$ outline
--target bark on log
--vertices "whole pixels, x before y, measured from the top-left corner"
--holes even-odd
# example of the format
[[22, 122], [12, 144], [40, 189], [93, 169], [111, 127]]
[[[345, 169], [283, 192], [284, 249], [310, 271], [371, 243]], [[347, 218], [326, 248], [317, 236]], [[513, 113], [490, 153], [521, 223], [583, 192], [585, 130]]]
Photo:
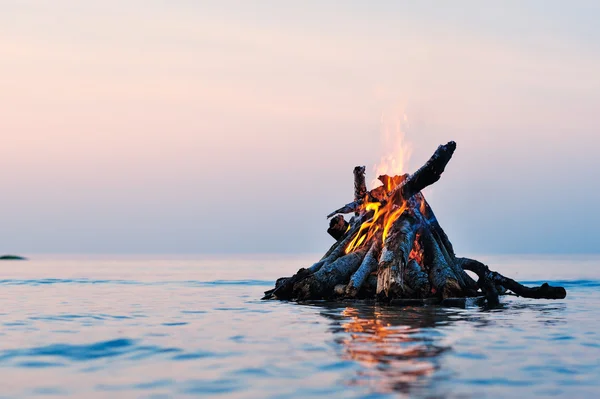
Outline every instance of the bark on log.
[[370, 248], [357, 271], [352, 276], [346, 288], [345, 295], [350, 298], [355, 298], [358, 294], [361, 288], [370, 275], [377, 270], [379, 255], [380, 255], [381, 241], [381, 236], [376, 236]]
[[451, 267], [447, 262], [441, 251], [437, 242], [428, 226], [424, 226], [421, 238], [424, 246], [424, 264], [429, 276], [430, 281], [437, 294], [444, 298], [464, 296], [463, 289], [460, 284], [458, 278]]
[[339, 240], [345, 233], [348, 229], [349, 223], [345, 220], [343, 215], [337, 215], [330, 220], [329, 228], [327, 231], [335, 240]]
[[417, 219], [409, 212], [406, 212], [393, 222], [388, 235], [385, 240], [379, 262], [378, 270], [377, 297], [383, 300], [401, 296], [405, 290], [403, 284], [404, 270], [408, 262], [409, 255], [413, 245], [418, 225]]
[[[366, 166], [356, 166], [353, 171], [354, 177], [354, 201], [358, 201], [363, 200], [367, 194], [367, 190], [365, 176]], [[358, 211], [357, 214], [358, 216]]]
[[431, 294], [431, 288], [427, 273], [423, 270], [416, 260], [412, 259], [408, 263], [405, 270], [404, 277], [405, 284], [414, 292], [413, 297], [421, 299], [429, 297]]
[[341, 257], [335, 261], [322, 267], [319, 271], [305, 279], [295, 284], [293, 290], [293, 297], [299, 300], [316, 299], [325, 299], [333, 297], [335, 285], [345, 284], [353, 273], [358, 269], [367, 251], [367, 248], [363, 248]]
[[538, 287], [527, 287], [490, 269], [484, 264], [476, 260], [465, 258], [459, 258], [459, 263], [465, 270], [469, 270], [477, 274], [480, 278], [486, 280], [495, 290], [497, 285], [504, 287], [519, 296], [528, 298], [543, 299], [562, 299], [566, 297], [566, 290], [562, 287], [554, 287], [545, 283]]

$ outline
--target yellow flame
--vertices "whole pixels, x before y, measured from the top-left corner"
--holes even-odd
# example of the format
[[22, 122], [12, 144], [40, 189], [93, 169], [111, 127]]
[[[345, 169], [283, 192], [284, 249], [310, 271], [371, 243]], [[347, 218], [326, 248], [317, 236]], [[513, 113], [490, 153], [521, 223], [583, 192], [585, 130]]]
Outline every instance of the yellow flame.
[[387, 237], [390, 229], [395, 220], [406, 210], [406, 207], [404, 203], [403, 205], [393, 212], [390, 215], [387, 219], [384, 228], [382, 239], [384, 242]]
[[359, 248], [363, 242], [364, 242], [367, 237], [367, 235], [363, 235], [358, 241], [356, 245], [357, 248]]

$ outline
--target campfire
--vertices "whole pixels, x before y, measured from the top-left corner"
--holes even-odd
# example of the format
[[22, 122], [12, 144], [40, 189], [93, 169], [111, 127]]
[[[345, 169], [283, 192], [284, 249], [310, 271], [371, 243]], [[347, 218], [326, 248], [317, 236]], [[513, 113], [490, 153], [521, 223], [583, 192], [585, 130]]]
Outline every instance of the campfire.
[[[323, 299], [375, 299], [381, 302], [401, 304], [450, 304], [461, 301], [455, 298], [475, 298], [486, 301], [491, 306], [499, 304], [499, 296], [511, 292], [515, 295], [531, 298], [562, 299], [567, 295], [565, 289], [544, 284], [538, 287], [527, 287], [490, 269], [478, 260], [457, 257], [451, 243], [421, 191], [439, 180], [456, 149], [456, 142], [450, 142], [439, 147], [428, 161], [413, 174], [395, 175], [391, 176], [383, 174], [378, 177], [379, 186], [367, 191], [364, 165], [354, 167], [354, 200], [326, 216], [330, 221], [328, 232], [336, 241], [321, 259], [310, 267], [300, 269], [295, 275], [278, 279], [274, 289], [267, 291], [263, 299], [273, 299], [301, 301]], [[472, 271], [478, 278], [477, 282], [465, 271]], [[349, 220], [343, 215], [354, 214]]]

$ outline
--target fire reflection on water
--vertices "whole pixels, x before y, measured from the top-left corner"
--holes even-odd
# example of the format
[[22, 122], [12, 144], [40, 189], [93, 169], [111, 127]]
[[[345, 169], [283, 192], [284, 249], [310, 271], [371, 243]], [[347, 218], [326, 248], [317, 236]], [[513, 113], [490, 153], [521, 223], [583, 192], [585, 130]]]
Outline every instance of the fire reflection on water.
[[336, 336], [335, 340], [341, 347], [341, 358], [357, 362], [362, 366], [360, 371], [345, 383], [352, 385], [368, 386], [371, 391], [383, 393], [399, 393], [408, 394], [429, 383], [433, 374], [440, 369], [441, 360], [440, 355], [451, 348], [442, 345], [441, 340], [430, 328], [448, 321], [448, 314], [432, 308], [422, 308], [388, 309], [376, 306], [348, 307], [335, 316], [327, 311], [323, 313], [326, 317], [338, 319], [332, 328]]

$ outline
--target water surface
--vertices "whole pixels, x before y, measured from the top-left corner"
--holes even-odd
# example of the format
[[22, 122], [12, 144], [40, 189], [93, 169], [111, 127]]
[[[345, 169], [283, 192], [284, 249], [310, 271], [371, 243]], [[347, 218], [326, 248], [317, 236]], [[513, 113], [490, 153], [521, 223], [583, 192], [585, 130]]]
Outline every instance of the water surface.
[[0, 373], [0, 397], [14, 398], [37, 397], [122, 397], [159, 398], [192, 396], [229, 398], [384, 397], [594, 397], [600, 388], [600, 293], [600, 281], [598, 257], [482, 257], [494, 269], [536, 286], [545, 280], [567, 287], [567, 299], [554, 301], [504, 297], [498, 309], [395, 308], [353, 303], [315, 303], [308, 305], [259, 300], [263, 291], [271, 287], [275, 279], [310, 264], [316, 256], [180, 257], [41, 257], [25, 262], [0, 262]]

